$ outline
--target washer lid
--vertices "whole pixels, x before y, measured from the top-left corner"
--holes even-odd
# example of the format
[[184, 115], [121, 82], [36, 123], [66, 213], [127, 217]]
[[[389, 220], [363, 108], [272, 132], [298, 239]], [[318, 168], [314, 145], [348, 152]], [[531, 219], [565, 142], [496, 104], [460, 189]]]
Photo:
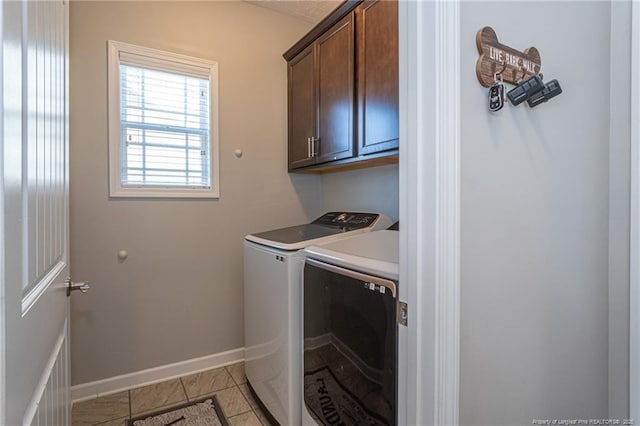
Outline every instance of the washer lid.
[[329, 212], [310, 223], [247, 235], [245, 239], [249, 241], [270, 247], [288, 251], [299, 250], [311, 245], [324, 243], [343, 238], [349, 235], [354, 235], [378, 229], [385, 229], [392, 223], [391, 219], [382, 214], [374, 213], [342, 212]]
[[272, 246], [277, 246], [273, 243], [279, 243], [282, 245], [289, 245], [301, 242], [305, 242], [328, 236], [340, 234], [347, 232], [344, 228], [314, 224], [304, 224], [254, 234], [246, 236], [248, 240]]
[[304, 250], [304, 254], [308, 257], [336, 265], [382, 277], [398, 281], [399, 259], [399, 235], [397, 231], [381, 230], [354, 236], [323, 244], [310, 246]]

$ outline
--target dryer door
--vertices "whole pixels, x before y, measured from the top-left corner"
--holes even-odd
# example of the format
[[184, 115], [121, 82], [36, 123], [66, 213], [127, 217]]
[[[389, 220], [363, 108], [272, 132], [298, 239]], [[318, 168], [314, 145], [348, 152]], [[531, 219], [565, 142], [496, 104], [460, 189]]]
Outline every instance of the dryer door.
[[307, 410], [319, 424], [396, 424], [397, 386], [397, 359], [396, 286], [394, 282], [307, 258], [304, 273], [304, 399]]

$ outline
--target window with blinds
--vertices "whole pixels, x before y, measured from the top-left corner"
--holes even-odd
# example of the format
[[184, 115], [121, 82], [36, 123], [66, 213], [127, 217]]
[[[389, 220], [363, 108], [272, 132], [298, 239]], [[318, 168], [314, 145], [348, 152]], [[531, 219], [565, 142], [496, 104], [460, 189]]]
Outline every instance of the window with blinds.
[[213, 62], [111, 41], [109, 45], [110, 97], [110, 191], [112, 196], [197, 197], [219, 197], [219, 186], [217, 168], [217, 64]]

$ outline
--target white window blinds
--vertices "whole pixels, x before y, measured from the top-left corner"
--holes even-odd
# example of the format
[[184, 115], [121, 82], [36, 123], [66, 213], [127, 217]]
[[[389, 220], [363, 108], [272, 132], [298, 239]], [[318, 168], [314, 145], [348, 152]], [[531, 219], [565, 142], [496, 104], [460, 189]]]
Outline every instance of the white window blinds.
[[209, 80], [190, 76], [127, 65], [121, 62], [120, 67], [121, 180], [122, 185], [145, 185], [203, 187], [210, 187], [209, 160]]
[[113, 41], [109, 41], [109, 88], [110, 192], [112, 196], [189, 197], [219, 197], [217, 147], [217, 66], [215, 62]]

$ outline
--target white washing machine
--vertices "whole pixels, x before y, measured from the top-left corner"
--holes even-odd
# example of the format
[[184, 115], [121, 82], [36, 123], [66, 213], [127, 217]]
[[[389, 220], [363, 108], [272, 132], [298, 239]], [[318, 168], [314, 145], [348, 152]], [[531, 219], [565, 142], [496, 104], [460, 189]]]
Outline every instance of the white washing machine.
[[301, 290], [304, 260], [301, 250], [310, 245], [330, 242], [375, 230], [386, 229], [392, 224], [391, 219], [381, 214], [370, 213], [330, 212], [307, 224], [245, 236], [244, 248], [245, 371], [249, 387], [270, 415], [281, 425], [298, 425], [302, 423], [302, 294]]
[[310, 425], [394, 425], [398, 424], [398, 370], [400, 325], [406, 325], [406, 307], [398, 298], [398, 264], [399, 254], [398, 231], [384, 230], [325, 244], [311, 246], [302, 251], [306, 254], [303, 288], [303, 425]]

